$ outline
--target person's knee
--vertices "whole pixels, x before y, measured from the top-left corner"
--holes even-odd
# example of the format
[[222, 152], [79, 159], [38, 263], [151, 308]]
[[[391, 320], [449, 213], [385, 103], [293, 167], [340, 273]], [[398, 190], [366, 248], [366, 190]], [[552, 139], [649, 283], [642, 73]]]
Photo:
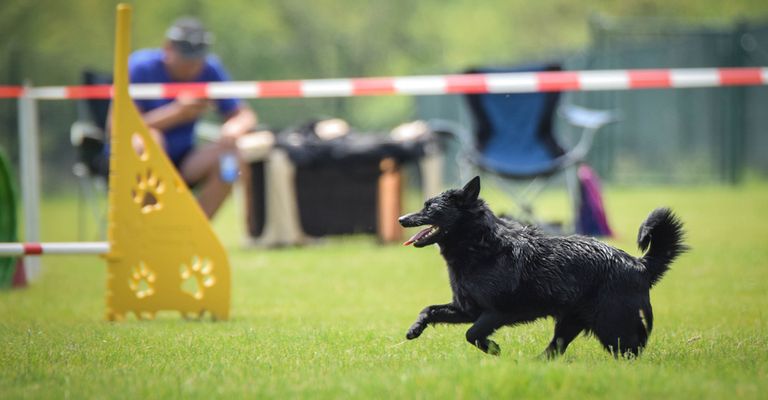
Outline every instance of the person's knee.
[[148, 127], [150, 135], [161, 148], [165, 148], [165, 138], [163, 133], [159, 130], [155, 128], [151, 127]]

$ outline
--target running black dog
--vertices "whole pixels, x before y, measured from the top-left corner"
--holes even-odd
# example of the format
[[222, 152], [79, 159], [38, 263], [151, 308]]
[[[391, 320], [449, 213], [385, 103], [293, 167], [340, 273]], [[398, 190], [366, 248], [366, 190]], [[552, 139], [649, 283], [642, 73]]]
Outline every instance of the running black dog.
[[674, 259], [688, 249], [683, 243], [683, 224], [668, 208], [655, 209], [640, 227], [637, 244], [646, 254], [640, 259], [591, 238], [579, 236], [557, 237], [542, 234], [535, 228], [496, 217], [479, 196], [481, 180], [476, 176], [461, 190], [449, 190], [427, 201], [421, 211], [400, 217], [399, 222], [403, 227], [429, 226], [404, 243], [420, 247], [437, 243], [447, 264], [453, 296], [452, 303], [425, 307], [405, 336], [410, 340], [419, 337], [429, 324], [444, 323], [473, 323], [466, 333], [466, 339], [484, 352], [495, 355], [500, 353], [499, 345], [487, 338], [498, 328], [523, 323], [550, 316], [555, 319], [554, 337], [543, 355], [551, 357], [564, 353], [570, 342], [581, 332], [593, 333], [607, 350], [616, 356], [637, 356], [645, 345], [652, 328], [653, 318], [649, 294], [650, 288], [661, 279]]

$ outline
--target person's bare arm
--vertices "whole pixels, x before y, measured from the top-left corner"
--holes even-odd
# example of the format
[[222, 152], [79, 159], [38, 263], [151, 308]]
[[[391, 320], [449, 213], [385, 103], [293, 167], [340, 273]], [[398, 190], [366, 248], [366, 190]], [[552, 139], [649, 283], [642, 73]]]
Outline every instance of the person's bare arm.
[[[162, 132], [157, 128], [148, 124], [148, 130], [150, 135], [155, 141], [158, 144], [163, 148], [165, 147], [165, 140]], [[109, 135], [111, 131], [112, 126], [113, 104], [114, 103], [110, 103], [107, 116], [106, 127], [105, 127], [107, 135]], [[135, 136], [132, 136], [132, 144], [137, 153], [143, 153], [144, 148], [143, 144], [140, 140], [136, 140]]]
[[189, 97], [181, 95], [173, 101], [161, 107], [156, 108], [143, 114], [143, 119], [148, 126], [161, 131], [165, 131], [183, 123], [195, 120], [208, 110], [210, 105], [210, 101], [206, 99], [200, 99]]
[[244, 134], [254, 129], [258, 120], [256, 113], [249, 107], [243, 104], [234, 111], [226, 116], [222, 128], [222, 140], [227, 141], [233, 141]]

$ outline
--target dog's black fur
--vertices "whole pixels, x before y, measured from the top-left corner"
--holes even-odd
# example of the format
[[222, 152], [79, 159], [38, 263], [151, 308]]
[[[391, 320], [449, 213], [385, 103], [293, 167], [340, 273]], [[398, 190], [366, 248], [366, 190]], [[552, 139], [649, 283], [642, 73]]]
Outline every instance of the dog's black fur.
[[591, 238], [580, 236], [558, 237], [541, 234], [536, 228], [496, 217], [483, 200], [479, 199], [480, 177], [475, 177], [462, 189], [449, 190], [427, 201], [421, 211], [400, 217], [398, 222], [405, 227], [428, 225], [438, 230], [428, 228], [418, 233], [406, 243], [421, 247], [437, 243], [447, 264], [453, 296], [452, 303], [425, 307], [407, 333], [407, 340], [418, 338], [429, 324], [446, 323], [473, 323], [466, 333], [466, 339], [484, 352], [496, 355], [500, 353], [499, 345], [487, 338], [498, 328], [523, 323], [550, 316], [556, 320], [554, 336], [543, 355], [551, 357], [564, 353], [570, 342], [581, 332], [593, 333], [607, 350], [615, 355], [637, 356], [645, 345], [654, 320], [648, 291], [664, 274], [673, 260], [686, 250], [682, 223], [668, 208], [655, 209], [640, 227], [638, 241], [641, 251], [648, 251], [640, 259]]

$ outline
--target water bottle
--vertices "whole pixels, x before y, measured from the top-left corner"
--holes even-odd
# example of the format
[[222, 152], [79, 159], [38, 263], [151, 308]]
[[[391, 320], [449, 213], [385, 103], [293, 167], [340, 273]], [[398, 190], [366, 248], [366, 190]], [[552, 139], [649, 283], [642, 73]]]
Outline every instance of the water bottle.
[[220, 155], [220, 176], [223, 181], [227, 183], [233, 183], [237, 180], [239, 173], [239, 168], [237, 156], [234, 152], [228, 152]]

